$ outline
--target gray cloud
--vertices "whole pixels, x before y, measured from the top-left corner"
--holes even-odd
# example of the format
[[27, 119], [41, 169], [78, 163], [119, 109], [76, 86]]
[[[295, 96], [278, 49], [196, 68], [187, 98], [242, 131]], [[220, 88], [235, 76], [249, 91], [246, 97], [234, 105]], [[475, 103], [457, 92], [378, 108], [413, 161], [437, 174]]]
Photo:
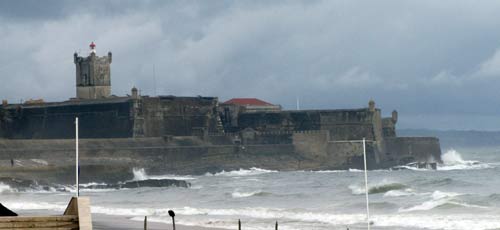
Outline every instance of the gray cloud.
[[500, 14], [500, 2], [447, 1], [339, 1], [332, 1], [137, 1], [1, 1], [0, 6], [0, 44], [0, 97], [13, 101], [42, 97], [48, 100], [63, 100], [74, 96], [74, 67], [71, 54], [76, 51], [84, 55], [91, 40], [97, 42], [97, 53], [103, 55], [109, 50], [113, 52], [112, 76], [113, 94], [125, 95], [133, 85], [141, 89], [143, 94], [154, 94], [153, 65], [156, 73], [156, 90], [159, 94], [219, 96], [223, 100], [233, 97], [258, 97], [292, 109], [298, 96], [303, 108], [342, 108], [363, 107], [371, 97], [388, 114], [393, 108], [400, 111], [401, 127], [455, 129], [500, 129], [499, 85], [500, 81]]

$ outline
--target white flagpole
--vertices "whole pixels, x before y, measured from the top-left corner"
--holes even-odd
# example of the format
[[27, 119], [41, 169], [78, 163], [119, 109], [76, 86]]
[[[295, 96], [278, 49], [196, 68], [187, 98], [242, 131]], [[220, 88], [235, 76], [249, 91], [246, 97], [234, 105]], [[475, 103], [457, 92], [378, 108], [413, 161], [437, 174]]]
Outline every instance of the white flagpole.
[[76, 117], [75, 122], [76, 133], [75, 137], [76, 141], [75, 140], [76, 148], [76, 158], [75, 156], [76, 162], [76, 169], [75, 167], [76, 173], [76, 196], [79, 197], [79, 143], [78, 145], [79, 137], [79, 130], [78, 117]]
[[363, 140], [363, 146], [364, 164], [365, 182], [365, 191], [366, 201], [367, 219], [367, 229], [370, 230], [370, 221], [369, 204], [369, 199], [368, 192], [369, 194], [367, 171], [367, 167], [366, 148], [366, 141], [364, 137]]

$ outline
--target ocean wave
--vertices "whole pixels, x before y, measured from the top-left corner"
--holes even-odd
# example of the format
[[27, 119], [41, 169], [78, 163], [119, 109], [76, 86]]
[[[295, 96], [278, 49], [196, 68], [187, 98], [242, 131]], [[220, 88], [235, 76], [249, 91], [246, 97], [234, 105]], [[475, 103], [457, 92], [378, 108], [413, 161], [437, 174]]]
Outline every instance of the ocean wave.
[[253, 167], [249, 169], [242, 169], [231, 171], [224, 171], [224, 170], [218, 173], [213, 174], [209, 173], [205, 174], [207, 176], [228, 176], [232, 177], [237, 176], [250, 176], [264, 174], [270, 173], [274, 173], [279, 172], [274, 170], [269, 170]]
[[13, 190], [10, 186], [0, 182], [0, 193], [9, 192], [15, 192], [15, 190]]
[[[371, 194], [384, 193], [393, 190], [400, 190], [406, 188], [407, 186], [403, 184], [394, 182], [390, 182], [386, 180], [382, 180], [384, 181], [374, 184], [369, 184], [368, 187], [368, 193]], [[364, 185], [361, 185], [358, 184], [354, 185], [347, 186], [352, 192], [353, 195], [358, 195], [365, 194], [366, 189]]]
[[414, 166], [406, 165], [402, 165], [394, 167], [396, 169], [404, 169], [416, 171], [434, 171], [431, 169], [423, 168], [419, 168]]
[[[366, 219], [365, 214], [341, 214], [321, 212], [313, 212], [305, 210], [293, 211], [284, 209], [259, 207], [251, 208], [219, 209], [185, 207], [181, 208], [172, 208], [180, 217], [176, 220], [179, 224], [205, 227], [230, 228], [234, 229], [234, 222], [239, 217], [262, 219], [272, 221], [281, 219], [280, 223], [293, 222], [298, 222], [305, 226], [309, 223], [325, 223], [334, 226], [350, 226], [364, 223]], [[464, 229], [476, 229], [480, 230], [493, 229], [500, 226], [500, 219], [495, 215], [460, 214], [448, 215], [444, 214], [438, 215], [399, 213], [400, 214], [376, 215], [372, 215], [370, 219], [374, 221], [374, 227], [400, 227], [434, 229]], [[101, 214], [125, 216], [132, 216], [131, 220], [144, 221], [144, 216], [148, 216], [149, 221], [170, 223], [168, 216], [168, 209], [140, 208], [130, 208], [108, 207], [92, 205], [91, 210], [93, 214]], [[35, 203], [31, 202], [4, 202], [4, 205], [14, 210], [48, 210], [60, 212], [64, 211], [67, 204], [40, 202]], [[433, 195], [435, 198], [450, 197], [458, 196], [457, 193], [444, 193], [436, 191]], [[197, 216], [208, 216], [202, 218]]]
[[199, 208], [185, 207], [176, 211], [176, 212], [182, 215], [198, 215], [221, 216], [242, 216], [261, 219], [269, 219], [273, 220], [280, 219], [285, 219], [297, 221], [313, 222], [314, 223], [318, 222], [334, 224], [353, 224], [361, 222], [365, 219], [365, 214], [331, 214], [323, 212], [293, 211], [276, 208], [265, 208], [261, 207], [232, 209], [215, 209]]
[[244, 198], [254, 196], [263, 196], [268, 195], [271, 193], [264, 192], [261, 190], [255, 190], [257, 191], [245, 192], [236, 191], [230, 194], [234, 198]]
[[45, 202], [12, 202], [6, 201], [8, 202], [2, 202], [2, 204], [12, 210], [42, 210], [59, 211], [63, 211], [66, 209], [67, 205], [68, 204], [49, 203]]
[[383, 196], [386, 197], [400, 197], [409, 196], [418, 195], [411, 189], [406, 189], [404, 190], [392, 190], [385, 192]]
[[481, 208], [488, 208], [488, 207], [466, 203], [456, 197], [463, 195], [464, 194], [449, 192], [434, 191], [431, 196], [431, 200], [426, 201], [421, 204], [406, 208], [399, 208], [399, 212], [425, 211], [431, 210], [440, 207], [455, 207], [460, 206], [458, 207]]
[[189, 176], [172, 175], [168, 174], [164, 175], [148, 175], [145, 170], [144, 168], [133, 168], [133, 172], [134, 178], [133, 177], [132, 181], [138, 181], [151, 179], [160, 180], [165, 179], [184, 180], [195, 180], [196, 178]]
[[[356, 169], [350, 168], [346, 170], [326, 170], [308, 171], [302, 171], [300, 172], [318, 173], [350, 173], [348, 172], [355, 173], [362, 173], [365, 171], [362, 169]], [[390, 172], [393, 170], [391, 169], [377, 169], [373, 170], [367, 170], [370, 172]]]
[[374, 222], [375, 227], [398, 227], [399, 229], [412, 228], [424, 229], [457, 230], [469, 230], [471, 229], [478, 230], [497, 229], [500, 224], [500, 220], [497, 215], [484, 215], [470, 214], [434, 215], [422, 214], [420, 215], [404, 213], [405, 214], [381, 215], [375, 215], [371, 218]]
[[[246, 208], [224, 209], [196, 208], [192, 207], [185, 207], [181, 208], [172, 208], [178, 216], [210, 216], [215, 218], [232, 216], [274, 220], [279, 219], [285, 219], [297, 221], [301, 221], [315, 223], [319, 222], [333, 224], [349, 224], [347, 225], [363, 222], [365, 218], [365, 214], [330, 214], [322, 212], [311, 212], [305, 211], [299, 212], [276, 208], [268, 208], [260, 207]], [[135, 216], [143, 220], [143, 216], [148, 216], [148, 220], [152, 220], [156, 217], [169, 217], [168, 209], [136, 208], [117, 208], [97, 206], [92, 206], [91, 209], [92, 213], [126, 216]], [[183, 218], [179, 218], [181, 221]]]
[[32, 159], [30, 160], [36, 163], [41, 165], [48, 166], [49, 164], [46, 160], [38, 159]]
[[[282, 228], [291, 229], [307, 229], [311, 228], [312, 224], [316, 225], [322, 223], [338, 227], [345, 229], [345, 226], [349, 226], [364, 225], [366, 218], [366, 214], [340, 214], [312, 212], [303, 211], [299, 212], [294, 212], [277, 209], [263, 208], [220, 209], [211, 209], [186, 207], [176, 211], [179, 215], [192, 216], [191, 218], [179, 218], [176, 222], [183, 225], [230, 229], [234, 229], [237, 217], [248, 217], [269, 220], [264, 221], [245, 224], [245, 228], [262, 230], [269, 228], [269, 222], [276, 220], [280, 220]], [[408, 228], [454, 230], [465, 230], [474, 229], [478, 230], [495, 229], [500, 225], [500, 221], [496, 215], [461, 214], [445, 215], [424, 215], [404, 213], [397, 214], [376, 214], [371, 216], [371, 219], [374, 223], [374, 227], [395, 229]], [[148, 221], [168, 223], [171, 223], [168, 218], [158, 217], [148, 217]], [[141, 216], [132, 218], [132, 220], [139, 221], [143, 221], [145, 217]], [[228, 216], [235, 216], [233, 219], [223, 218]], [[195, 217], [200, 215], [209, 217], [204, 218]], [[294, 228], [293, 224], [299, 226]], [[262, 222], [267, 224], [261, 225]]]
[[462, 157], [460, 153], [453, 149], [451, 149], [445, 152], [442, 156], [443, 164], [439, 164], [437, 168], [437, 170], [447, 171], [452, 170], [473, 170], [493, 168], [494, 167], [492, 164], [479, 162], [480, 161], [464, 160]]
[[320, 173], [343, 173], [351, 171], [349, 170], [319, 170], [317, 171], [306, 171], [304, 172]]

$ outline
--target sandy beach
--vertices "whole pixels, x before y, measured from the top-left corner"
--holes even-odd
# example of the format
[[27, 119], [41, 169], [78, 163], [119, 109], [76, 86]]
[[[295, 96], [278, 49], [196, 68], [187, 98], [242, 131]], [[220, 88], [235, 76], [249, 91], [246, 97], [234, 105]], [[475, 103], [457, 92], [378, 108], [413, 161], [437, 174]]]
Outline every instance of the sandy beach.
[[[122, 230], [128, 229], [133, 230], [144, 230], [144, 223], [140, 221], [134, 221], [129, 219], [125, 216], [117, 216], [98, 214], [92, 214], [93, 224], [93, 230], [107, 230], [111, 229]], [[147, 230], [159, 230], [172, 229], [172, 224], [153, 222], [148, 222]], [[183, 230], [224, 230], [222, 229], [212, 228], [208, 228], [193, 226], [188, 226], [180, 225], [176, 224], [176, 229]], [[237, 225], [234, 226], [237, 227]]]

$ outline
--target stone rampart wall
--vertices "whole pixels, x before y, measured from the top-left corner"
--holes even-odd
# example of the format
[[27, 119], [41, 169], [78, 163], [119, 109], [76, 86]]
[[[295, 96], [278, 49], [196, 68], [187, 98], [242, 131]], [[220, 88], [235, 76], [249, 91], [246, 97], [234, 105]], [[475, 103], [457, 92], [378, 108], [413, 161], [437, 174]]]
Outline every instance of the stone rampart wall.
[[400, 164], [403, 164], [413, 162], [442, 162], [441, 157], [441, 152], [439, 140], [438, 138], [430, 137], [398, 137], [394, 138], [388, 138], [385, 140], [387, 152], [387, 156], [401, 161]]
[[[203, 174], [207, 172], [216, 172], [255, 167], [279, 170], [296, 170], [301, 158], [294, 151], [293, 145], [219, 145], [215, 146], [207, 145], [192, 145], [184, 146], [178, 143], [178, 140], [166, 140], [162, 138], [124, 138], [120, 139], [80, 139], [80, 145], [81, 183], [95, 181], [123, 180], [132, 179], [132, 168], [143, 168], [153, 174], [164, 174], [168, 173], [185, 174]], [[14, 166], [6, 165], [0, 165], [0, 176], [4, 175], [14, 176], [18, 175], [32, 179], [42, 179], [53, 178], [57, 180], [71, 182], [74, 178], [75, 146], [73, 140], [0, 140], [0, 162], [8, 162], [12, 159], [19, 163]]]
[[9, 106], [7, 109], [12, 120], [3, 125], [3, 133], [5, 138], [18, 139], [55, 139], [74, 138], [75, 134], [74, 122], [76, 117], [79, 117], [80, 125], [80, 137], [85, 138], [123, 138], [132, 136], [132, 131], [133, 121], [130, 112], [130, 102], [127, 100], [118, 100], [105, 103], [62, 103], [59, 105], [39, 105], [33, 106], [19, 105]]
[[205, 130], [212, 133], [222, 132], [218, 128], [217, 117], [218, 115], [216, 110], [217, 98], [203, 97], [176, 97], [142, 97], [142, 102], [141, 115], [144, 119], [143, 129], [145, 137], [156, 137], [165, 135], [186, 136], [193, 135], [196, 128]]

